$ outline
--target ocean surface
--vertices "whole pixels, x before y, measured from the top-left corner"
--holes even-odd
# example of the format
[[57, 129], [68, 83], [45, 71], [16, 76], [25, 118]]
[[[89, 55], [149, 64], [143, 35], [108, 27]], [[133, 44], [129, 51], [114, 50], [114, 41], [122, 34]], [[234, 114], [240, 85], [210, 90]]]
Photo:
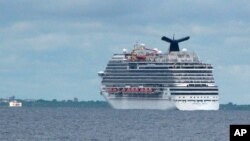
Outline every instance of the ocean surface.
[[250, 111], [188, 111], [179, 111], [175, 110], [171, 111], [151, 110], [116, 110], [108, 108], [0, 108], [0, 141], [121, 141], [200, 141], [229, 141], [229, 124], [250, 124]]

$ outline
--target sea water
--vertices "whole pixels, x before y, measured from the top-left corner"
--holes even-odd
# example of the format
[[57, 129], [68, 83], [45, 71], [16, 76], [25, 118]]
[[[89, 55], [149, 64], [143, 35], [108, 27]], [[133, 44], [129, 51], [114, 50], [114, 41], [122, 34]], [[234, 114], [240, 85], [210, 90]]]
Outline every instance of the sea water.
[[250, 124], [250, 111], [221, 111], [180, 111], [174, 110], [170, 111], [154, 110], [116, 110], [108, 108], [23, 108], [0, 108], [0, 141], [71, 141], [149, 141], [229, 141], [229, 124]]

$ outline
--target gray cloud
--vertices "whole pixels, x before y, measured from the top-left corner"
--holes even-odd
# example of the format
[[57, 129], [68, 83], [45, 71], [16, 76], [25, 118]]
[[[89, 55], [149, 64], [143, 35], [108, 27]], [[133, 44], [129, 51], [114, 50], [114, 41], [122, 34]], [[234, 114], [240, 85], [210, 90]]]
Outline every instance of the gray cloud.
[[153, 1], [147, 0], [143, 2], [130, 0], [124, 1], [108, 0], [104, 1], [76, 0], [63, 0], [59, 1], [51, 0], [36, 1], [30, 0], [20, 0], [16, 1], [2, 1], [1, 6], [0, 15], [1, 19], [18, 20], [59, 20], [66, 21], [64, 20], [88, 21], [99, 21], [111, 24], [120, 24], [124, 25], [131, 24], [148, 24], [159, 23], [166, 24], [179, 23], [183, 24], [192, 22], [195, 23], [212, 23], [221, 22], [227, 20], [239, 20], [246, 19], [245, 16], [249, 16], [249, 3], [245, 0], [240, 2], [234, 1], [227, 2], [221, 1], [192, 1], [178, 1], [180, 2], [172, 1]]

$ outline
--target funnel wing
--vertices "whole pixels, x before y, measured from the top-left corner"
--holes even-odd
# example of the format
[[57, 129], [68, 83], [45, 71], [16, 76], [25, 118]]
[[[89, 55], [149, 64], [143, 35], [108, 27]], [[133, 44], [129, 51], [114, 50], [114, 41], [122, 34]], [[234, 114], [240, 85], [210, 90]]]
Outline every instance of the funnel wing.
[[162, 40], [170, 43], [174, 41], [173, 40], [168, 38], [168, 37], [163, 36], [161, 39]]
[[180, 42], [188, 40], [190, 37], [188, 36], [177, 40], [175, 41]]

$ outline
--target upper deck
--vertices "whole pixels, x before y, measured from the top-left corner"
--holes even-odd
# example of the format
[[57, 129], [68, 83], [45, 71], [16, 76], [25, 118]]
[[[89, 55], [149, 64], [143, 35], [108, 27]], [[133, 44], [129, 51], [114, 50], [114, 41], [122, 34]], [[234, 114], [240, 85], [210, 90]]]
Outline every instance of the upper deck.
[[197, 55], [193, 52], [189, 52], [185, 49], [183, 49], [180, 51], [174, 51], [166, 53], [162, 53], [161, 51], [156, 48], [152, 49], [146, 48], [144, 44], [136, 44], [131, 52], [129, 52], [125, 49], [124, 48], [123, 53], [119, 54], [114, 54], [111, 61], [117, 62], [115, 61], [124, 62], [152, 62], [165, 63], [163, 62], [170, 63], [182, 63], [180, 62], [189, 63], [199, 63], [200, 61]]

